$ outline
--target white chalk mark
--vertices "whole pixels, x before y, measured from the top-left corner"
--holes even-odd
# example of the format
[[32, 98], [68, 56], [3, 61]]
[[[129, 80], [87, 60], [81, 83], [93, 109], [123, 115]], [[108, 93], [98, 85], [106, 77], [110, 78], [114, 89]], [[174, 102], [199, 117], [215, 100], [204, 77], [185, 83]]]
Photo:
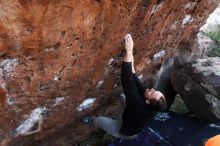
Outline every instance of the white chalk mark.
[[2, 74], [6, 76], [10, 76], [13, 75], [14, 71], [15, 73], [15, 68], [18, 63], [18, 59], [6, 59], [0, 62], [1, 73], [2, 71], [1, 75]]
[[126, 98], [124, 93], [121, 93], [120, 96], [125, 99]]
[[55, 76], [53, 79], [53, 80], [58, 81], [60, 80], [60, 76]]
[[182, 22], [182, 25], [184, 25], [188, 23], [190, 23], [194, 20], [193, 19], [191, 15], [186, 15]]
[[102, 86], [104, 82], [104, 80], [100, 80], [102, 81], [99, 81], [96, 87], [98, 89], [100, 89]]
[[143, 77], [144, 77], [142, 74], [138, 76], [138, 79], [142, 81], [143, 81]]
[[[44, 107], [39, 107], [35, 109], [34, 109], [25, 121], [15, 129], [15, 131], [16, 135], [14, 136], [25, 135], [29, 135], [40, 131], [41, 130], [41, 126], [43, 122], [43, 115], [42, 117], [43, 112], [47, 109]], [[36, 130], [32, 131], [29, 131], [35, 126], [33, 125], [38, 124], [38, 128]]]
[[179, 21], [175, 21], [171, 26], [171, 29], [176, 29], [178, 22]]
[[13, 77], [13, 76], [15, 73], [15, 68], [18, 63], [18, 59], [14, 58], [16, 59], [6, 59], [1, 61], [0, 64], [0, 87], [1, 87], [6, 91], [7, 101], [8, 104], [11, 105], [15, 104], [15, 100], [13, 100], [10, 98], [10, 94], [9, 96], [6, 88], [7, 88], [7, 83], [6, 85], [7, 78]]
[[[17, 101], [13, 98], [7, 97], [7, 103], [10, 105], [14, 105], [16, 102]], [[7, 96], [8, 96], [8, 95], [7, 94]]]
[[155, 14], [158, 8], [161, 7], [162, 2], [161, 4], [157, 5], [159, 4], [153, 6], [151, 11], [151, 15]]
[[82, 111], [92, 106], [96, 99], [97, 98], [89, 98], [87, 99], [75, 109], [78, 111]]
[[191, 2], [187, 3], [184, 7], [186, 9], [193, 9], [197, 4], [197, 2]]
[[163, 50], [159, 51], [161, 52], [156, 52], [158, 53], [154, 54], [153, 58], [155, 62], [156, 61], [160, 59], [166, 55], [166, 52]]
[[63, 97], [57, 97], [55, 98], [55, 102], [54, 106], [60, 105], [65, 98]]
[[152, 8], [151, 15], [155, 13], [157, 9], [157, 6], [159, 5], [154, 5]]
[[57, 50], [53, 47], [48, 47], [50, 48], [46, 48], [45, 51], [47, 52], [51, 52]]
[[116, 59], [112, 58], [108, 61], [108, 65], [111, 65], [115, 60]]

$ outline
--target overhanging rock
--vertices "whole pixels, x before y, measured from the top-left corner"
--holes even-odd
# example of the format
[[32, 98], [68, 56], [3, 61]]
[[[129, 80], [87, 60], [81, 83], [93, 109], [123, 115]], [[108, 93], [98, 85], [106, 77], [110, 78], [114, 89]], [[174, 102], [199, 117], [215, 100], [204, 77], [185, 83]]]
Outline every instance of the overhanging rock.
[[174, 87], [180, 95], [182, 99], [183, 99], [185, 103], [196, 115], [199, 119], [206, 121], [216, 121], [220, 120], [220, 58], [218, 57], [209, 57], [211, 58], [200, 59], [196, 60], [196, 62], [192, 64], [188, 65], [180, 70], [175, 72], [172, 78], [172, 83]]
[[[172, 56], [178, 48], [185, 49], [190, 49], [197, 33], [211, 12], [215, 9], [218, 4], [219, 0], [163, 0], [161, 1], [137, 0], [23, 0], [5, 0], [0, 2], [0, 120], [0, 144], [16, 146], [37, 146], [41, 145], [50, 146], [60, 145], [67, 146], [78, 144], [89, 136], [91, 131], [90, 128], [84, 126], [79, 122], [83, 115], [97, 112], [96, 109], [106, 108], [105, 104], [112, 105], [112, 99], [117, 94], [121, 94], [119, 75], [120, 72], [118, 63], [120, 59], [122, 38], [126, 33], [131, 32], [135, 43], [135, 63], [138, 73], [150, 76], [160, 64], [163, 59]], [[154, 54], [163, 51], [162, 55], [153, 60]], [[111, 108], [117, 112], [118, 109]]]

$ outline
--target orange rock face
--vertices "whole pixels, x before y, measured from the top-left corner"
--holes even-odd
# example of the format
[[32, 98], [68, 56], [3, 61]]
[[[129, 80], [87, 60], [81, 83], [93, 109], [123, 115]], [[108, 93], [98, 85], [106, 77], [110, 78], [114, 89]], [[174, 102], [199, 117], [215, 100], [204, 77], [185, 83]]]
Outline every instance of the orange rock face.
[[[51, 146], [68, 146], [76, 144], [83, 140], [90, 134], [90, 130], [79, 122], [82, 116], [90, 113], [99, 108], [105, 108], [104, 104], [111, 104], [110, 100], [115, 100], [114, 96], [121, 93], [119, 78], [120, 66], [119, 64], [122, 47], [123, 37], [126, 33], [131, 33], [135, 42], [135, 61], [138, 72], [144, 74], [144, 76], [153, 71], [158, 64], [153, 59], [153, 55], [163, 49], [166, 53], [165, 58], [171, 56], [179, 49], [191, 49], [199, 28], [217, 5], [218, 1], [202, 0], [193, 1], [185, 0], [178, 1], [174, 0], [151, 1], [141, 0], [58, 0], [5, 0], [0, 2], [0, 113], [0, 141], [1, 145], [32, 146], [41, 144]], [[95, 100], [89, 100], [85, 103], [86, 98]]]

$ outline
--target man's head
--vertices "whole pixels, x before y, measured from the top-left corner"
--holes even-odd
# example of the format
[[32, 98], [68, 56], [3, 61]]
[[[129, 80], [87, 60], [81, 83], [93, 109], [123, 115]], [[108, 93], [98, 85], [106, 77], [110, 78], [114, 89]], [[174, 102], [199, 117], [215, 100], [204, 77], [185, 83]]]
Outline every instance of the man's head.
[[146, 103], [149, 105], [150, 105], [151, 109], [154, 111], [161, 111], [165, 109], [166, 109], [167, 105], [166, 100], [164, 96], [160, 91], [156, 91], [156, 90], [152, 88], [153, 89], [146, 89], [145, 92]]

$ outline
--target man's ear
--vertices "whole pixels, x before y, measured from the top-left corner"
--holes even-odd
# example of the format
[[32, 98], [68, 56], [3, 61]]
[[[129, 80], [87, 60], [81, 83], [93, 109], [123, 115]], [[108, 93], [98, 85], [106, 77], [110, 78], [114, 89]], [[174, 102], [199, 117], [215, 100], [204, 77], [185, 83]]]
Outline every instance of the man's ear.
[[149, 104], [150, 104], [150, 100], [148, 99], [146, 99], [146, 103]]

